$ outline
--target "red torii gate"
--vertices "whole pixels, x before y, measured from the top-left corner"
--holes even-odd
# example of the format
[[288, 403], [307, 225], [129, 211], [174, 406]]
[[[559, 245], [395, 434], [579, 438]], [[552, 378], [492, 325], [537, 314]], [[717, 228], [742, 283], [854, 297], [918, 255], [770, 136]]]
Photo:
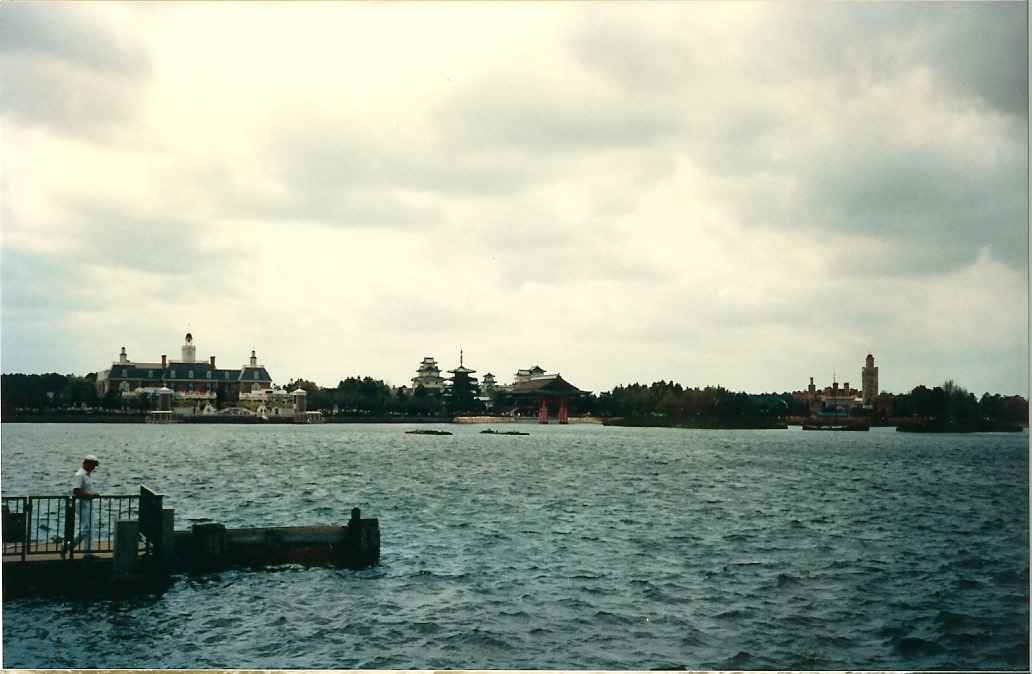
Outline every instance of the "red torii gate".
[[[549, 399], [541, 398], [538, 414], [538, 421], [542, 424], [549, 424], [549, 402], [557, 402], [554, 400], [550, 401]], [[557, 401], [559, 406], [558, 413], [558, 424], [568, 424], [568, 407], [566, 398], [559, 398]]]

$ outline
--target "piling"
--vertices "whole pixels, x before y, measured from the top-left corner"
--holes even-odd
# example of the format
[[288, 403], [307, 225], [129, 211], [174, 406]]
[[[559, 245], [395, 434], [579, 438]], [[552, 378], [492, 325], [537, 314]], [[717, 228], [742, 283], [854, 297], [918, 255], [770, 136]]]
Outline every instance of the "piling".
[[164, 573], [169, 573], [173, 569], [175, 562], [175, 543], [174, 520], [175, 509], [171, 508], [163, 507], [161, 513], [161, 524], [160, 535], [157, 547], [158, 562], [160, 570]]
[[139, 521], [120, 520], [116, 522], [114, 541], [112, 576], [113, 580], [117, 581], [126, 579], [137, 570], [137, 564], [139, 544]]

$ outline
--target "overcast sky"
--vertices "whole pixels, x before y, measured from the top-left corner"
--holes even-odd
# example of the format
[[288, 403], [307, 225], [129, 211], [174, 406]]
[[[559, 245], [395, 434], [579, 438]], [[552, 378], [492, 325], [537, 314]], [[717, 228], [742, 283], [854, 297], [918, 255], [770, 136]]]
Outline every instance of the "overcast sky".
[[109, 367], [123, 345], [135, 361], [177, 357], [188, 325], [201, 359], [214, 354], [222, 367], [240, 366], [253, 348], [279, 384], [300, 376], [327, 386], [356, 373], [407, 384], [425, 354], [451, 369], [464, 348], [466, 365], [508, 383], [516, 369], [537, 364], [587, 390], [661, 379], [761, 392], [829, 385], [833, 375], [858, 387], [864, 356], [875, 354], [883, 390], [898, 392], [951, 378], [974, 392], [1028, 393], [1027, 17], [1025, 4], [531, 4], [5, 4], [0, 9], [2, 212], [2, 371], [88, 373]]

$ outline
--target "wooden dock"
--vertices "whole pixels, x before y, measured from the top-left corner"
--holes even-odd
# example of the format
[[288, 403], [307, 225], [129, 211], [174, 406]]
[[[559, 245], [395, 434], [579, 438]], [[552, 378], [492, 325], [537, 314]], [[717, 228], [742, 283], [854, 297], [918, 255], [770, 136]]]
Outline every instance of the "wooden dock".
[[113, 539], [95, 540], [91, 555], [78, 552], [64, 560], [56, 549], [31, 549], [31, 554], [13, 553], [7, 544], [2, 559], [3, 592], [7, 597], [42, 594], [113, 593], [161, 588], [174, 574], [215, 572], [232, 568], [249, 568], [291, 564], [363, 568], [376, 565], [379, 561], [380, 541], [378, 520], [362, 518], [358, 508], [353, 509], [348, 523], [338, 526], [265, 527], [229, 529], [217, 522], [196, 523], [188, 530], [174, 530], [174, 509], [161, 507], [161, 497], [141, 487], [140, 519], [117, 521]]

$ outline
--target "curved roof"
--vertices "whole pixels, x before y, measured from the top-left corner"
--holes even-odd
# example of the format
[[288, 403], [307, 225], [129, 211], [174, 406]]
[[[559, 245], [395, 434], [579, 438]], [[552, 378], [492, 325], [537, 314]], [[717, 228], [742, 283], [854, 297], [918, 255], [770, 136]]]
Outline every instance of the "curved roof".
[[563, 379], [559, 374], [535, 377], [528, 381], [524, 381], [513, 384], [511, 393], [515, 395], [541, 395], [572, 396], [590, 393], [580, 389]]

